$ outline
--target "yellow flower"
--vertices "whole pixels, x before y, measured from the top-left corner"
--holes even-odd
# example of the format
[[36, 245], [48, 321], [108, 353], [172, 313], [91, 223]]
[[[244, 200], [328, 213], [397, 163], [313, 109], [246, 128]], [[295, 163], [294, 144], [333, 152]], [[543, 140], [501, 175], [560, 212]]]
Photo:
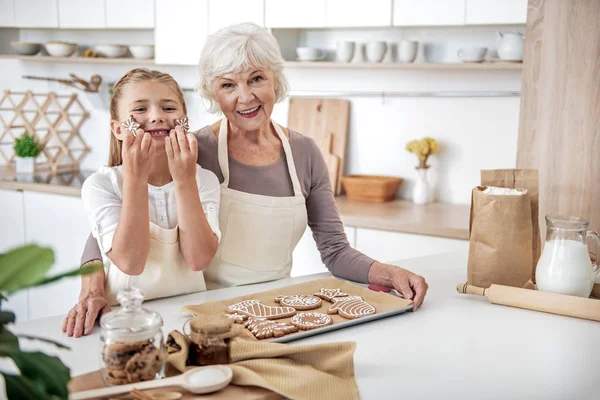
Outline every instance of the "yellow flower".
[[430, 137], [426, 137], [420, 140], [413, 140], [407, 143], [406, 150], [416, 155], [420, 161], [420, 164], [424, 166], [426, 163], [429, 156], [438, 152], [439, 148], [438, 142], [434, 139]]

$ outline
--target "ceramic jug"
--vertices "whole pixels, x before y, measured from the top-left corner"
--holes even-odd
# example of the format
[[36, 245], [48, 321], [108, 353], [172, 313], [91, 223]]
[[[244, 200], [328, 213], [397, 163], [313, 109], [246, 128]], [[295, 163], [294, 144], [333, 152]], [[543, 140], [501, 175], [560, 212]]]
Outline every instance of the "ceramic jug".
[[524, 49], [524, 39], [522, 33], [502, 33], [498, 31], [497, 35], [500, 41], [497, 52], [501, 60], [510, 61], [522, 61], [523, 57]]
[[576, 217], [568, 217], [547, 215], [546, 219], [547, 231], [544, 247], [536, 268], [536, 283], [538, 290], [582, 297], [589, 297], [593, 288], [595, 277], [598, 273], [598, 265], [596, 261], [592, 263], [587, 244], [588, 237], [596, 241], [596, 255], [600, 247], [600, 237], [597, 232], [587, 230], [589, 222]]

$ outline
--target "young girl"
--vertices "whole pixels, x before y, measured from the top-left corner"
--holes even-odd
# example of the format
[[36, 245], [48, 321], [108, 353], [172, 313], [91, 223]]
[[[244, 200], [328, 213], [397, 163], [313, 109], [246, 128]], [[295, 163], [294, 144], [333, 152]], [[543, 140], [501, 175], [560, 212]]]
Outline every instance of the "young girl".
[[99, 244], [105, 267], [105, 291], [111, 305], [116, 305], [116, 294], [122, 289], [131, 286], [141, 289], [146, 299], [150, 299], [206, 290], [202, 271], [211, 261], [217, 250], [220, 233], [218, 225], [219, 183], [215, 174], [197, 165], [197, 142], [193, 134], [187, 134], [187, 112], [182, 90], [174, 79], [166, 73], [138, 68], [128, 72], [116, 83], [110, 106], [111, 130], [109, 163], [86, 180], [82, 188], [82, 197], [85, 209], [92, 226], [92, 232]]

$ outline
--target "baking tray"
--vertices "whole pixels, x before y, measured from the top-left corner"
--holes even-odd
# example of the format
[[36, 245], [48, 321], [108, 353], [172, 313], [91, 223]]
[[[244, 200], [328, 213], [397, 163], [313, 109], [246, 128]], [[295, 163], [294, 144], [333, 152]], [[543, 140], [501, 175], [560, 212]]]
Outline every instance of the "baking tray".
[[[354, 319], [346, 319], [337, 314], [329, 314], [335, 322], [331, 325], [306, 331], [303, 330], [277, 338], [262, 339], [263, 342], [270, 342], [285, 343], [356, 325], [404, 313], [413, 309], [412, 301], [404, 299], [393, 290], [389, 293], [376, 292], [369, 289], [365, 285], [332, 277], [328, 277], [268, 290], [228, 299], [183, 307], [182, 311], [196, 315], [203, 314], [217, 314], [224, 313], [229, 305], [245, 300], [256, 299], [269, 306], [279, 306], [274, 300], [275, 295], [309, 294], [317, 292], [322, 288], [328, 288], [333, 289], [338, 288], [349, 295], [358, 295], [377, 309], [375, 314]], [[326, 314], [332, 303], [323, 300], [321, 307], [313, 310], [307, 310], [304, 312], [320, 312]], [[289, 323], [291, 317], [278, 319], [278, 321]], [[305, 311], [297, 311], [300, 313]]]

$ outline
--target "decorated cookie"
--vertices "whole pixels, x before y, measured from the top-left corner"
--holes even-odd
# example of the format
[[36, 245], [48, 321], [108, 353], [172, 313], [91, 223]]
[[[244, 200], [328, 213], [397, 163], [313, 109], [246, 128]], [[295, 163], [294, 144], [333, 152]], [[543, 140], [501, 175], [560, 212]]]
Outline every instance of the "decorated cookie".
[[333, 322], [332, 318], [328, 315], [321, 313], [307, 312], [309, 313], [301, 313], [294, 316], [290, 321], [293, 325], [302, 330], [309, 330], [318, 328], [332, 324]]
[[349, 297], [335, 298], [333, 300], [333, 305], [329, 308], [328, 313], [333, 314], [337, 313], [347, 319], [353, 319], [376, 313], [375, 307], [365, 301], [359, 296], [347, 296]]
[[234, 323], [243, 324], [244, 322], [248, 317], [247, 315], [242, 314], [235, 312], [231, 312], [231, 313], [224, 314], [231, 319]]
[[258, 339], [265, 339], [273, 337], [279, 337], [299, 331], [297, 327], [281, 322], [272, 321], [264, 318], [258, 318], [250, 317], [245, 324], [246, 328]]
[[320, 292], [314, 294], [314, 295], [330, 302], [335, 298], [340, 297], [344, 297], [349, 296], [345, 293], [340, 291], [340, 289], [330, 289], [322, 288], [321, 287]]
[[264, 305], [258, 300], [246, 300], [229, 306], [227, 312], [231, 314], [236, 313], [248, 316], [249, 317], [254, 317], [270, 319], [278, 319], [292, 316], [296, 314], [296, 309], [289, 307], [273, 307]]
[[284, 306], [294, 307], [297, 310], [309, 310], [319, 308], [323, 302], [320, 298], [313, 295], [281, 295], [275, 297], [275, 301], [279, 303]]

